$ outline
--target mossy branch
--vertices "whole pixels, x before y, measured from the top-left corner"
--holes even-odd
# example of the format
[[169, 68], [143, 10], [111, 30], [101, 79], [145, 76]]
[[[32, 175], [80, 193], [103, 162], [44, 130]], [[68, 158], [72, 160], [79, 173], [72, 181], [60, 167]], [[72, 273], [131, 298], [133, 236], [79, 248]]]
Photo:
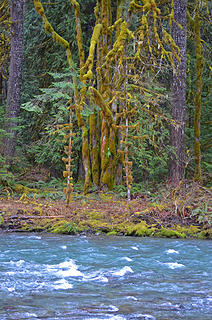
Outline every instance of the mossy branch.
[[76, 24], [77, 40], [78, 48], [80, 63], [80, 68], [82, 68], [84, 64], [84, 60], [85, 56], [83, 46], [82, 30], [81, 26], [80, 13], [80, 7], [79, 3], [75, 0], [69, 0], [74, 8], [75, 12]]
[[107, 123], [110, 127], [113, 123], [113, 116], [111, 111], [108, 107], [99, 91], [93, 87], [90, 86], [89, 89], [90, 92], [92, 92], [96, 103], [98, 107], [100, 107], [103, 113], [104, 117], [107, 122]]
[[89, 53], [89, 55], [82, 69], [83, 73], [88, 67], [88, 72], [83, 76], [84, 80], [89, 79], [91, 80], [93, 75], [92, 72], [93, 65], [94, 59], [94, 54], [97, 42], [99, 38], [102, 28], [102, 24], [96, 24], [94, 28], [93, 33], [91, 39]]

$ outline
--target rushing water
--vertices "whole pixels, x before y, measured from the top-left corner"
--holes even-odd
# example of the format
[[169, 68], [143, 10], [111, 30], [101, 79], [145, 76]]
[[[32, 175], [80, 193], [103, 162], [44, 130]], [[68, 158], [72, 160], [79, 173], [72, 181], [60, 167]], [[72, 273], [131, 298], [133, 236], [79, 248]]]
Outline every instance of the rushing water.
[[42, 319], [55, 320], [71, 319], [75, 320], [88, 319], [96, 320], [100, 319], [129, 320], [135, 319], [139, 320], [150, 319], [172, 320], [176, 319], [207, 320], [211, 319], [212, 311], [212, 241], [152, 239], [148, 238], [100, 237], [88, 237], [29, 234], [0, 234], [0, 320]]

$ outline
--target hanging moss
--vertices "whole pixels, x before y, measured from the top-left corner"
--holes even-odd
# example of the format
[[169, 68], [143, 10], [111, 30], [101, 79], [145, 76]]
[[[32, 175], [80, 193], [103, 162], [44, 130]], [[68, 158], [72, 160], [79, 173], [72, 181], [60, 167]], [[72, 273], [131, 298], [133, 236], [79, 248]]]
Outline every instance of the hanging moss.
[[[163, 56], [170, 56], [170, 61], [173, 61], [171, 54], [165, 51], [161, 40], [157, 32], [160, 17], [160, 11], [156, 4], [155, 0], [132, 1], [122, 0], [118, 0], [117, 5], [117, 19], [112, 26], [112, 15], [111, 0], [97, 0], [95, 9], [96, 21], [90, 43], [89, 53], [86, 61], [84, 56], [82, 32], [80, 18], [80, 7], [77, 0], [69, 0], [74, 9], [75, 16], [78, 50], [80, 65], [80, 80], [84, 84], [79, 91], [77, 77], [73, 76], [74, 90], [74, 99], [73, 103], [77, 118], [78, 126], [82, 128], [82, 138], [83, 142], [82, 151], [82, 156], [85, 169], [85, 194], [91, 184], [91, 172], [95, 185], [101, 175], [101, 183], [106, 184], [111, 189], [115, 179], [114, 178], [118, 164], [122, 163], [124, 153], [117, 153], [117, 148], [121, 145], [118, 141], [117, 133], [119, 129], [115, 128], [117, 118], [115, 109], [120, 108], [125, 105], [125, 101], [132, 101], [134, 97], [129, 95], [124, 98], [121, 92], [123, 87], [123, 83], [127, 77], [133, 79], [135, 71], [135, 67], [129, 67], [130, 72], [126, 72], [125, 63], [134, 65], [134, 62], [140, 63], [143, 58], [142, 50], [145, 49], [145, 40], [152, 56], [160, 51], [154, 43], [155, 38], [159, 46], [163, 52]], [[65, 48], [70, 67], [74, 69], [69, 42], [56, 33], [45, 15], [41, 2], [34, 0], [36, 9], [42, 17], [46, 32], [51, 34], [54, 40]], [[98, 114], [98, 127], [92, 115], [89, 120], [90, 136], [88, 137], [85, 120], [83, 119], [82, 110], [89, 99], [89, 95], [86, 88], [93, 83], [89, 90], [94, 98], [95, 102], [101, 110]], [[131, 15], [135, 13], [139, 18], [140, 27], [134, 32], [130, 31]], [[164, 33], [166, 40], [166, 44], [172, 46], [173, 50], [177, 50], [168, 34]], [[137, 52], [137, 60], [132, 57], [133, 53], [133, 45]], [[128, 55], [127, 51], [128, 41], [132, 49]], [[158, 54], [156, 58], [151, 60], [152, 65], [158, 59]], [[118, 101], [118, 105], [113, 103], [114, 96]], [[69, 176], [69, 171], [66, 169], [64, 175]], [[150, 36], [154, 36], [154, 40], [149, 40]], [[141, 63], [145, 65], [145, 59]], [[100, 141], [97, 142], [97, 134]], [[133, 75], [129, 75], [132, 70]], [[129, 166], [128, 160], [126, 163]]]
[[127, 28], [127, 24], [126, 21], [123, 21], [120, 26], [120, 31], [114, 44], [112, 49], [108, 52], [105, 59], [106, 61], [103, 65], [102, 67], [105, 67], [107, 63], [111, 62], [112, 60], [116, 58], [116, 56], [120, 56], [121, 52], [123, 52], [124, 47], [127, 37], [133, 38], [134, 37], [131, 31]]

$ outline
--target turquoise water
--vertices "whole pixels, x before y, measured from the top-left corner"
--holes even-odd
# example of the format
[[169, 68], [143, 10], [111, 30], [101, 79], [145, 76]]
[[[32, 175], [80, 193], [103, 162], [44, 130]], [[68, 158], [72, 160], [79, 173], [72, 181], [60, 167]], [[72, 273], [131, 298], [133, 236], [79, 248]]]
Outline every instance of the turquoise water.
[[69, 236], [30, 234], [0, 234], [0, 320], [43, 319], [54, 320], [71, 319], [75, 320], [88, 319], [140, 320], [148, 319], [173, 320], [177, 319], [206, 320], [212, 319], [212, 241], [176, 240], [124, 237], [103, 237]]

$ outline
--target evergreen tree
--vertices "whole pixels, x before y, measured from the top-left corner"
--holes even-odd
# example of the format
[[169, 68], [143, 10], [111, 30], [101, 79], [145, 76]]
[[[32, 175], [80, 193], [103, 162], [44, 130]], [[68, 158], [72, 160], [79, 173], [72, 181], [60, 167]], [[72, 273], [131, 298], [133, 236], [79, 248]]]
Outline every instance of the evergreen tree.
[[8, 135], [5, 139], [4, 148], [4, 153], [6, 160], [7, 164], [11, 165], [13, 162], [13, 158], [15, 153], [17, 132], [15, 129], [16, 125], [16, 121], [19, 114], [20, 108], [21, 95], [22, 77], [23, 53], [23, 37], [24, 33], [23, 29], [24, 19], [24, 0], [11, 0], [10, 3], [11, 32], [11, 38], [10, 61], [10, 66], [8, 86], [7, 101], [7, 108], [6, 112], [7, 116], [7, 131]]

